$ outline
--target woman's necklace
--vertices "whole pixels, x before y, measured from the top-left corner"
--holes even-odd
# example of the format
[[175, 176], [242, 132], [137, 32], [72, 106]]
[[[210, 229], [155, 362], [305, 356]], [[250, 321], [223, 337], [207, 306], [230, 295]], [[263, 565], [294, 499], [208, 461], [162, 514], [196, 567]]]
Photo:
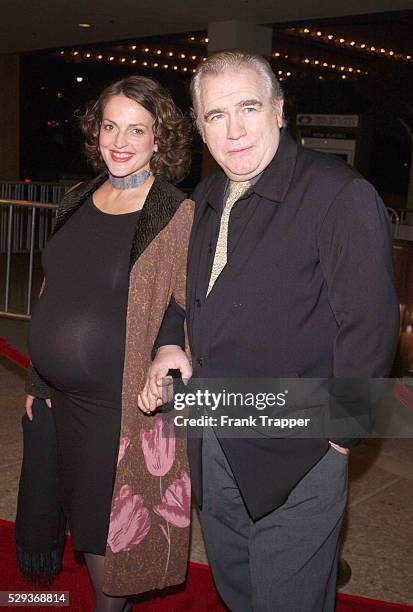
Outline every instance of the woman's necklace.
[[123, 177], [117, 177], [113, 175], [109, 172], [109, 178], [112, 186], [116, 189], [123, 190], [136, 187], [141, 185], [151, 176], [151, 172], [146, 170], [142, 170], [141, 172]]

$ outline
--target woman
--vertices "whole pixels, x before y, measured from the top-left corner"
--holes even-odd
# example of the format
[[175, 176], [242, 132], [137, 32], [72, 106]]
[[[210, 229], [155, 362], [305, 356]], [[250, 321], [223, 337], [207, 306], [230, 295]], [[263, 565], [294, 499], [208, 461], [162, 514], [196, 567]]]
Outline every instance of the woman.
[[33, 366], [28, 380], [26, 409], [30, 418], [33, 399], [39, 394], [45, 398], [43, 378], [50, 385], [52, 410], [57, 431], [58, 467], [64, 511], [69, 521], [74, 548], [84, 553], [95, 591], [98, 612], [121, 610], [126, 603], [125, 596], [182, 582], [185, 578], [188, 539], [190, 490], [184, 440], [174, 438], [173, 426], [166, 416], [145, 417], [136, 405], [150, 361], [150, 354], [165, 311], [171, 300], [184, 306], [186, 254], [194, 204], [169, 183], [181, 180], [189, 168], [189, 126], [167, 92], [156, 82], [141, 76], [130, 76], [107, 87], [82, 119], [87, 156], [96, 169], [105, 169], [96, 179], [78, 186], [66, 195], [58, 211], [54, 232], [43, 253], [45, 285], [31, 322], [29, 345]]

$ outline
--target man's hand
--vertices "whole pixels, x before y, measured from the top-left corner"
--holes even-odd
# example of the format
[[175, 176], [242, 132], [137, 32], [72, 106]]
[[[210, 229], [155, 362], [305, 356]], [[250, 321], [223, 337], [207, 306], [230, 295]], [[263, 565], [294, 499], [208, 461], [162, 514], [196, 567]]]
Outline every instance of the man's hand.
[[348, 455], [350, 451], [350, 449], [343, 447], [340, 446], [330, 441], [329, 440], [329, 444], [338, 452], [344, 455]]
[[[34, 400], [36, 399], [35, 396], [29, 395], [26, 396], [25, 406], [25, 410], [28, 417], [31, 422], [33, 420], [33, 416], [32, 407]], [[46, 404], [50, 409], [51, 407], [51, 400], [52, 399], [48, 398], [44, 400]]]
[[163, 391], [166, 386], [172, 385], [172, 377], [166, 375], [170, 369], [180, 370], [182, 379], [185, 381], [190, 379], [192, 375], [192, 367], [186, 354], [178, 345], [165, 345], [158, 349], [156, 356], [149, 369], [144, 387], [138, 398], [138, 405], [141, 410], [146, 413], [151, 413], [164, 403], [163, 398]]

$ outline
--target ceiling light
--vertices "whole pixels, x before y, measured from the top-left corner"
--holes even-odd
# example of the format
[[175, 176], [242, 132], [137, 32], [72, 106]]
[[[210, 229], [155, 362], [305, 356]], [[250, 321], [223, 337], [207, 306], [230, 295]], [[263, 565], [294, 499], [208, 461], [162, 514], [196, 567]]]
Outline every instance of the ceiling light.
[[92, 26], [92, 24], [88, 23], [78, 23], [78, 27], [86, 29], [89, 28], [93, 27]]

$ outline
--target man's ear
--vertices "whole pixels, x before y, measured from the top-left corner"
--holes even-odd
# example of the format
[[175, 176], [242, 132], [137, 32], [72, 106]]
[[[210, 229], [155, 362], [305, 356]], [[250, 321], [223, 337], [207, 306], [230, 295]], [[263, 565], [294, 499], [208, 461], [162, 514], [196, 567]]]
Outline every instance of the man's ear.
[[283, 109], [284, 101], [282, 100], [277, 100], [275, 103], [276, 122], [277, 122], [278, 127], [280, 130], [283, 126]]

